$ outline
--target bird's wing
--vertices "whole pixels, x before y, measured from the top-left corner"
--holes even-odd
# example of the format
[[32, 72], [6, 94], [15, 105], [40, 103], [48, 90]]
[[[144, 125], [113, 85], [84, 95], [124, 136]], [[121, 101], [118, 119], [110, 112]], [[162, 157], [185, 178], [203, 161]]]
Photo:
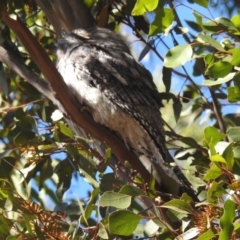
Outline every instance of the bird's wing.
[[93, 43], [88, 43], [86, 40], [86, 43], [81, 44], [73, 49], [78, 51], [72, 51], [69, 55], [78, 71], [78, 75], [82, 80], [80, 81], [87, 81], [87, 84], [98, 89], [112, 102], [136, 119], [136, 120], [151, 137], [160, 151], [162, 155], [165, 155], [163, 124], [160, 114], [159, 108], [162, 106], [161, 102], [161, 98], [154, 84], [150, 73], [143, 66], [136, 62], [132, 56], [129, 53], [117, 51], [112, 52]]

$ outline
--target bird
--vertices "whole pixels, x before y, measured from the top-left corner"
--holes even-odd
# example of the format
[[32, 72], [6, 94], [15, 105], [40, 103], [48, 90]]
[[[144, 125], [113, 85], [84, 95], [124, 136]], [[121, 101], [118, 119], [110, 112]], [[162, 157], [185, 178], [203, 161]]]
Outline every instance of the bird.
[[151, 74], [143, 65], [135, 60], [131, 53], [129, 48], [122, 38], [117, 34], [108, 29], [96, 27], [82, 28], [76, 29], [60, 38], [57, 43], [56, 56], [56, 66], [66, 84], [79, 102], [86, 107], [92, 116], [95, 122], [102, 124], [121, 137], [127, 147], [133, 151], [147, 170], [155, 179], [160, 186], [164, 175], [168, 179], [172, 179], [179, 184], [182, 185], [181, 181], [170, 165], [171, 159], [170, 155], [166, 147], [164, 128], [164, 123], [159, 110], [162, 106], [162, 98], [155, 85]]

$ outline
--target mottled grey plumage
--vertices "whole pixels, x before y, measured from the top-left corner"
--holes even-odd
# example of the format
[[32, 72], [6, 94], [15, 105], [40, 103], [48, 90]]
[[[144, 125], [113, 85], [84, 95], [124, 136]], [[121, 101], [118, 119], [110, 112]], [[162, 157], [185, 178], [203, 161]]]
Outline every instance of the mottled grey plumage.
[[106, 126], [123, 138], [127, 146], [135, 152], [148, 171], [152, 172], [159, 184], [161, 181], [161, 176], [163, 172], [172, 177], [178, 179], [165, 163], [168, 153], [166, 148], [162, 121], [159, 110], [161, 106], [161, 98], [153, 82], [151, 74], [140, 64], [136, 62], [130, 53], [129, 49], [120, 36], [106, 29], [98, 28], [90, 28], [88, 29], [78, 29], [67, 35], [58, 41], [57, 56], [57, 68], [62, 75], [64, 80], [71, 89], [81, 103], [85, 105], [96, 121]]

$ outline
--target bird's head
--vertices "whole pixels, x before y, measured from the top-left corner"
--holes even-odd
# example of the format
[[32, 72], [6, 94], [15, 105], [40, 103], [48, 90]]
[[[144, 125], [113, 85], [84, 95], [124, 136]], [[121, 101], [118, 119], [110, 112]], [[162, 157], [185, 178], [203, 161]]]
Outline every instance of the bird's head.
[[103, 48], [106, 50], [109, 48], [113, 50], [124, 52], [130, 54], [129, 48], [128, 47], [118, 34], [114, 34], [113, 32], [109, 30], [104, 28], [93, 27], [91, 28], [82, 28], [76, 29], [69, 34], [64, 34], [64, 36], [58, 40], [57, 45], [56, 43], [57, 49], [56, 53], [58, 58], [58, 59], [62, 57], [60, 56], [67, 53], [67, 51], [71, 51], [76, 47], [80, 46], [84, 46], [89, 47], [87, 46], [91, 45], [91, 47], [95, 47], [100, 49]]

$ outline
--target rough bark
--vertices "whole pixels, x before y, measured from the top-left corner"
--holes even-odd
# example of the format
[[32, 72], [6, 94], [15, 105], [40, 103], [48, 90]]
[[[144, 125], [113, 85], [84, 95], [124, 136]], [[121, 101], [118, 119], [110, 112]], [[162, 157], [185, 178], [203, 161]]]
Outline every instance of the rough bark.
[[46, 15], [48, 19], [53, 26], [58, 37], [59, 36], [61, 35], [63, 31], [67, 32], [71, 32], [74, 29], [81, 27], [90, 27], [94, 25], [94, 19], [91, 14], [88, 8], [87, 8], [82, 0], [55, 0], [53, 1], [34, 0], [43, 11]]

